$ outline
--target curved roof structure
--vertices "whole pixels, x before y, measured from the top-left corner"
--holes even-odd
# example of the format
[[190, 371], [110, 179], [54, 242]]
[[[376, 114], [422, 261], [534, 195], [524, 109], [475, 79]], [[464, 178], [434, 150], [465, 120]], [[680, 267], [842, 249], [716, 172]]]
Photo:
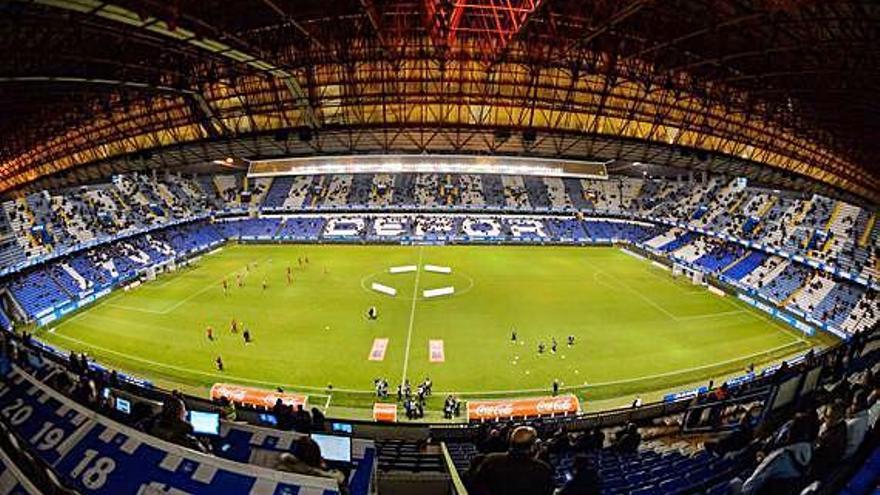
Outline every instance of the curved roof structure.
[[880, 200], [880, 63], [880, 4], [867, 0], [179, 0], [12, 0], [0, 5], [0, 191], [61, 185], [133, 168], [172, 167], [229, 156], [252, 158], [316, 154], [389, 152], [488, 153], [580, 159], [621, 159], [747, 175], [769, 184]]

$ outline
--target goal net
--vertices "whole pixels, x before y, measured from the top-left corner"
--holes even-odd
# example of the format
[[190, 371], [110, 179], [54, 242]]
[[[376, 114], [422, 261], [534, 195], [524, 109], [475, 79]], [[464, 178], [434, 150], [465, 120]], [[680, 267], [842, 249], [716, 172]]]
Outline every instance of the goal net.
[[683, 276], [689, 278], [694, 285], [704, 285], [704, 274], [700, 271], [677, 263], [673, 264], [672, 271], [673, 277], [677, 278]]

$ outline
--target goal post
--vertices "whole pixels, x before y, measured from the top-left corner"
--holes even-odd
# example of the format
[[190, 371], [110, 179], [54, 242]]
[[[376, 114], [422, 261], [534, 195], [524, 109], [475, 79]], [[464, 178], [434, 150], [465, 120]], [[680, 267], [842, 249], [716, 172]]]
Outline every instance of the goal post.
[[704, 285], [705, 283], [703, 272], [678, 263], [674, 263], [672, 269], [673, 278], [686, 277], [691, 280], [692, 284], [697, 285]]

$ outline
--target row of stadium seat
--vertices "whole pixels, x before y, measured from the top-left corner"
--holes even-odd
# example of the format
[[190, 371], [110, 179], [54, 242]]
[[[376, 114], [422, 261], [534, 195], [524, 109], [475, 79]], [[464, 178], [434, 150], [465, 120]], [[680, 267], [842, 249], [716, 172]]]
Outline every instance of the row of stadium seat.
[[[48, 386], [31, 373], [7, 362], [0, 386], [0, 394], [4, 399], [3, 417], [17, 437], [38, 455], [41, 461], [51, 466], [60, 480], [84, 493], [107, 494], [130, 493], [239, 493], [255, 495], [331, 495], [340, 492], [333, 479], [282, 472], [252, 464], [253, 451], [274, 452], [276, 456], [291, 451], [294, 439], [303, 435], [224, 421], [215, 443], [222, 446], [215, 457], [166, 442], [89, 410]], [[352, 452], [354, 468], [350, 477], [349, 492], [355, 495], [367, 495], [371, 490], [377, 453], [370, 440], [354, 440]], [[39, 366], [34, 370], [45, 377], [65, 372], [52, 362], [39, 359], [28, 359], [26, 366]]]
[[[211, 223], [203, 221], [177, 225], [98, 246], [29, 270], [7, 285], [27, 318], [36, 318], [100, 289], [129, 279], [145, 268], [207, 249], [228, 240], [305, 241], [333, 240], [366, 241], [387, 241], [408, 238], [459, 242], [485, 240], [568, 242], [630, 242], [733, 282], [773, 303], [850, 333], [877, 323], [878, 315], [876, 293], [852, 282], [818, 274], [813, 267], [677, 228], [663, 228], [637, 222], [545, 217], [442, 215], [351, 215], [342, 216], [310, 216], [259, 218], [228, 218]], [[822, 280], [821, 291], [810, 287], [813, 280]]]
[[[604, 495], [725, 495], [738, 492], [734, 488], [761, 470], [766, 470], [750, 481], [758, 484], [771, 479], [761, 490], [747, 493], [833, 494], [845, 484], [842, 494], [850, 495], [875, 493], [878, 478], [877, 421], [880, 414], [876, 376], [878, 369], [878, 336], [875, 331], [831, 350], [823, 356], [812, 355], [793, 367], [777, 369], [757, 382], [744, 386], [725, 386], [723, 395], [707, 392], [694, 398], [688, 409], [698, 412], [694, 417], [716, 416], [719, 420], [695, 437], [681, 432], [691, 414], [641, 415], [641, 426], [653, 439], [636, 446], [607, 438], [618, 428], [605, 426], [599, 419], [590, 427], [590, 418], [554, 421], [541, 420], [480, 424], [471, 432], [436, 430], [434, 434], [443, 437], [452, 462], [468, 489], [480, 490], [482, 455], [506, 451], [505, 434], [523, 422], [535, 427], [542, 439], [535, 454], [553, 467], [556, 488], [562, 488], [585, 467], [594, 474], [586, 477], [595, 491], [562, 493], [600, 493]], [[807, 442], [804, 447], [813, 453], [796, 475], [767, 471], [761, 460], [774, 457], [791, 442]], [[821, 442], [817, 436], [829, 426], [821, 421], [842, 421], [848, 447], [828, 459], [820, 449]], [[803, 395], [788, 408], [769, 404], [763, 419], [755, 407], [765, 400], [777, 401], [775, 391], [796, 383]], [[830, 403], [852, 404], [846, 417], [831, 419], [820, 412]], [[795, 427], [794, 422], [805, 426], [806, 439], [788, 435]], [[636, 424], [630, 423], [617, 431], [630, 431]], [[803, 379], [808, 375], [815, 381], [809, 387]], [[856, 469], [865, 458], [868, 462], [862, 470]], [[598, 443], [591, 437], [600, 431]], [[765, 394], [756, 394], [763, 387]]]
[[[58, 192], [40, 192], [5, 204], [0, 222], [0, 256], [12, 262], [62, 251], [76, 245], [211, 212], [232, 211], [243, 208], [290, 211], [316, 209], [460, 208], [493, 208], [514, 211], [575, 210], [614, 215], [626, 215], [675, 222], [761, 243], [769, 247], [801, 255], [859, 274], [876, 278], [880, 227], [874, 211], [820, 196], [800, 197], [712, 178], [703, 183], [614, 176], [606, 181], [565, 178], [446, 174], [370, 174], [262, 179], [251, 181], [246, 202], [241, 195], [244, 181], [237, 175], [190, 178], [173, 174], [159, 178], [136, 174], [115, 176], [112, 183], [86, 186]], [[18, 243], [2, 243], [2, 226], [7, 225]]]

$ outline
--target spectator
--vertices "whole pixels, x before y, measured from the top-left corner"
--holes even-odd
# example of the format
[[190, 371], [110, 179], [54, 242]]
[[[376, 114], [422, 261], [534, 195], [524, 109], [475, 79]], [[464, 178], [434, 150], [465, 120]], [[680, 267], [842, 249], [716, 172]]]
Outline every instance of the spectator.
[[589, 450], [599, 450], [604, 447], [605, 439], [605, 434], [600, 428], [596, 427], [591, 430], [589, 434], [589, 440], [587, 444]]
[[284, 430], [290, 430], [293, 426], [293, 420], [291, 407], [283, 403], [282, 399], [278, 398], [273, 406], [272, 411], [276, 418], [278, 428]]
[[237, 417], [237, 411], [234, 403], [226, 397], [224, 396], [219, 398], [218, 404], [220, 407], [220, 413], [222, 418], [227, 421], [236, 421]]
[[305, 410], [302, 404], [298, 404], [297, 408], [293, 418], [294, 424], [294, 429], [299, 432], [304, 433], [308, 433], [311, 429], [312, 424], [312, 420], [311, 416], [308, 411]]
[[489, 431], [488, 437], [482, 444], [480, 448], [481, 451], [486, 453], [501, 452], [505, 452], [507, 448], [500, 432], [497, 428], [494, 428]]
[[753, 439], [754, 433], [752, 422], [753, 420], [751, 411], [746, 411], [741, 418], [736, 429], [729, 434], [716, 441], [712, 441], [706, 442], [704, 446], [708, 452], [721, 456], [731, 452], [738, 451], [748, 446]]
[[174, 396], [165, 401], [159, 416], [150, 429], [150, 434], [164, 440], [197, 450], [207, 451], [193, 435], [193, 427], [186, 421], [186, 410], [185, 405], [182, 400]]
[[735, 478], [731, 483], [731, 490], [733, 494], [788, 495], [797, 494], [806, 480], [806, 474], [812, 458], [812, 439], [810, 435], [810, 428], [809, 419], [804, 414], [797, 414], [792, 422], [783, 442], [784, 445], [770, 452], [760, 463], [749, 477], [743, 482]]
[[828, 475], [832, 470], [844, 457], [847, 444], [847, 428], [845, 420], [845, 403], [841, 400], [836, 400], [825, 407], [823, 421], [816, 444], [813, 457], [813, 473], [816, 478], [821, 479]]
[[468, 468], [461, 476], [461, 480], [469, 494], [477, 495], [483, 493], [482, 488], [478, 485], [477, 478], [477, 474], [481, 466], [486, 458], [486, 454], [475, 454], [470, 460]]
[[285, 452], [280, 455], [276, 469], [289, 472], [334, 479], [338, 483], [340, 490], [346, 493], [346, 488], [345, 477], [342, 472], [328, 468], [325, 461], [322, 457], [319, 445], [313, 440], [307, 436], [303, 436], [296, 441], [294, 448], [294, 454]]
[[622, 453], [636, 453], [641, 441], [641, 435], [634, 423], [628, 423], [623, 429], [618, 432], [615, 444], [615, 448]]
[[854, 393], [846, 422], [847, 436], [847, 443], [844, 458], [849, 458], [857, 452], [863, 441], [869, 428], [868, 417], [867, 396], [865, 390], [859, 389]]
[[601, 482], [597, 471], [588, 457], [584, 454], [578, 454], [574, 459], [573, 467], [574, 471], [573, 476], [558, 493], [558, 495], [599, 495], [601, 492]]
[[312, 431], [318, 431], [316, 432], [324, 431], [325, 427], [325, 421], [326, 419], [324, 414], [318, 407], [314, 407], [311, 409]]
[[477, 484], [482, 487], [485, 495], [549, 495], [553, 493], [554, 487], [553, 469], [546, 463], [535, 458], [537, 443], [537, 432], [531, 427], [522, 426], [517, 428], [511, 433], [508, 452], [489, 454], [477, 472]]

